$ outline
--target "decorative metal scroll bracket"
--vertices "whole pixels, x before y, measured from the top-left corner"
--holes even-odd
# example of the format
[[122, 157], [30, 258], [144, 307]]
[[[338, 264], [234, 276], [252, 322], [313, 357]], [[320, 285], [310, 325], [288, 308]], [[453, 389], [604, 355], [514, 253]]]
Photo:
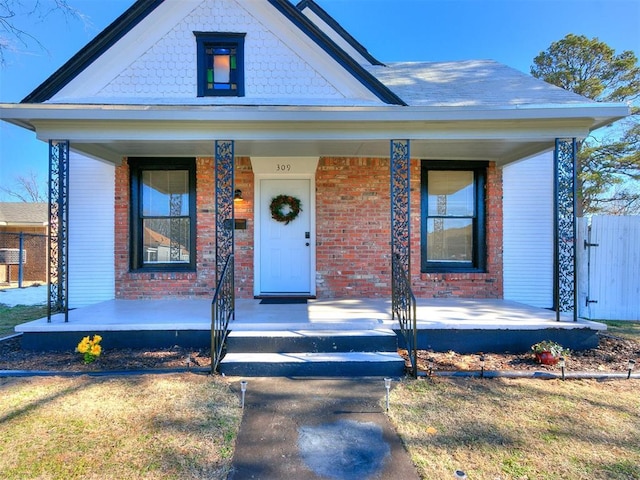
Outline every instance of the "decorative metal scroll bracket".
[[577, 229], [577, 152], [576, 139], [563, 139], [558, 138], [555, 143], [554, 160], [554, 305], [556, 312], [556, 320], [560, 321], [560, 312], [573, 312], [573, 320], [577, 322], [577, 283], [576, 247]]
[[234, 253], [234, 228], [229, 228], [234, 225], [234, 142], [230, 140], [215, 141], [215, 195], [216, 241], [216, 285], [220, 282], [223, 269], [228, 259]]
[[404, 271], [410, 276], [410, 157], [410, 140], [391, 140], [390, 145], [391, 208], [391, 242], [392, 256], [396, 255]]
[[69, 174], [69, 154], [70, 146], [69, 141], [49, 140], [49, 177], [48, 181], [49, 195], [49, 234], [48, 238], [49, 264], [47, 283], [48, 287], [47, 320], [51, 322], [52, 313], [64, 313], [65, 322], [68, 322], [68, 224], [69, 204], [68, 200]]

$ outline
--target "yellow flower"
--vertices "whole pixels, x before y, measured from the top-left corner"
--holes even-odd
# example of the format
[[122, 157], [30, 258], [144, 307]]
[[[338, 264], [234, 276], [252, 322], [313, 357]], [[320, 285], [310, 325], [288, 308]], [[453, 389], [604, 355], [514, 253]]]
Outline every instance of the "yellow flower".
[[103, 338], [99, 335], [95, 334], [92, 339], [90, 336], [83, 337], [79, 343], [76, 348], [76, 352], [83, 354], [84, 363], [88, 364], [96, 360], [97, 357], [99, 357], [102, 351], [102, 347], [98, 344]]
[[90, 346], [89, 338], [88, 336], [83, 338], [80, 342], [77, 347], [77, 351], [80, 353], [84, 353], [88, 351]]

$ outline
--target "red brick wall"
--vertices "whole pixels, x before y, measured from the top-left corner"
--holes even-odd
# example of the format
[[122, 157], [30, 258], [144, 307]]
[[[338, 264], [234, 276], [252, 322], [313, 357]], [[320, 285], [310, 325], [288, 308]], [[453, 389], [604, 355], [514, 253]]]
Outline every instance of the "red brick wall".
[[[352, 158], [322, 158], [320, 162], [316, 178], [317, 198], [317, 293], [319, 298], [346, 297], [374, 297], [390, 295], [390, 176], [388, 159]], [[414, 293], [419, 297], [503, 298], [502, 270], [502, 183], [501, 172], [492, 162], [487, 173], [487, 273], [425, 274], [420, 272], [420, 161], [414, 159], [411, 163], [411, 237], [412, 281]]]
[[496, 167], [495, 163], [491, 163], [487, 169], [486, 190], [486, 228], [487, 256], [486, 273], [420, 273], [420, 202], [419, 195], [413, 194], [420, 191], [420, 162], [413, 162], [412, 167], [412, 252], [412, 278], [414, 294], [418, 297], [425, 298], [459, 297], [464, 298], [503, 298], [503, 290], [502, 241], [503, 226], [502, 191], [502, 170]]
[[254, 177], [249, 158], [237, 158], [235, 166], [235, 188], [242, 191], [243, 200], [239, 202], [234, 202], [235, 219], [247, 219], [247, 230], [235, 230], [235, 277], [236, 295], [240, 298], [253, 298], [253, 285], [254, 229]]
[[[387, 297], [390, 293], [390, 221], [389, 217], [390, 185], [389, 160], [373, 158], [320, 158], [316, 177], [317, 266], [316, 285], [318, 298], [372, 297]], [[197, 158], [197, 271], [193, 273], [138, 273], [129, 271], [129, 169], [126, 161], [116, 172], [116, 298], [159, 298], [171, 296], [204, 297], [212, 295], [215, 281], [215, 238], [213, 158]], [[502, 278], [502, 186], [501, 171], [491, 164], [487, 179], [487, 273], [465, 274], [420, 274], [420, 160], [413, 160], [411, 166], [412, 283], [417, 297], [501, 298], [503, 289]], [[236, 288], [239, 299], [253, 297], [254, 216], [254, 178], [249, 158], [237, 158], [236, 163], [236, 188], [242, 189], [243, 201], [235, 203], [235, 218], [247, 220], [247, 230], [235, 230], [236, 274]]]
[[316, 175], [317, 267], [317, 294], [318, 298], [363, 297], [388, 296], [390, 289], [390, 222], [389, 218], [390, 188], [389, 160], [372, 158], [321, 158]]
[[[215, 192], [213, 162], [213, 158], [197, 158], [196, 163], [196, 177], [197, 187], [196, 202], [197, 228], [196, 251], [196, 272], [139, 272], [129, 271], [129, 206], [130, 202], [129, 169], [126, 161], [116, 169], [115, 228], [115, 266], [116, 298], [133, 299], [163, 298], [179, 296], [189, 298], [201, 297], [208, 298], [212, 296], [215, 288]], [[236, 229], [237, 268], [241, 272], [237, 280], [238, 289], [244, 294], [248, 284], [248, 291], [252, 295], [252, 283], [242, 279], [242, 275], [246, 275], [247, 265], [252, 265], [252, 251], [246, 249], [247, 239], [253, 237], [252, 229], [239, 234]], [[245, 189], [244, 180], [247, 176], [247, 168], [252, 179], [249, 159], [238, 158], [236, 162], [237, 168], [236, 176], [237, 188], [242, 188], [246, 199], [253, 191], [250, 183]], [[236, 217], [240, 218], [247, 213], [236, 208]], [[252, 204], [246, 201], [241, 208], [247, 208]], [[251, 259], [251, 264], [247, 260], [248, 255]]]

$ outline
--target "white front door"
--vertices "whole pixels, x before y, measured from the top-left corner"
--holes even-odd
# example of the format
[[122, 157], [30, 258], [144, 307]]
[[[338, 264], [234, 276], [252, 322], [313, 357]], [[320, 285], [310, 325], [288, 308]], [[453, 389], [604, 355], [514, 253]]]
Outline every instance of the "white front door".
[[[260, 179], [260, 212], [259, 293], [263, 295], [311, 295], [312, 263], [312, 251], [314, 247], [311, 229], [312, 207], [311, 200], [311, 181], [307, 179]], [[298, 216], [287, 224], [272, 219], [270, 207], [272, 200], [279, 195], [292, 196], [300, 200], [301, 210]], [[281, 209], [284, 214], [288, 213], [288, 206]]]

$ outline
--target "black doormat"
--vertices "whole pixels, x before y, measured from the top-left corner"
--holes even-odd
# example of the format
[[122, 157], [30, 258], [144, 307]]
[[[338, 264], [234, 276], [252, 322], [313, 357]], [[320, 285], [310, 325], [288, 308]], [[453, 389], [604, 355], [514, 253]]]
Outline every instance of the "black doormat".
[[260, 304], [307, 304], [307, 298], [293, 297], [270, 297], [268, 298], [263, 298], [260, 302]]

